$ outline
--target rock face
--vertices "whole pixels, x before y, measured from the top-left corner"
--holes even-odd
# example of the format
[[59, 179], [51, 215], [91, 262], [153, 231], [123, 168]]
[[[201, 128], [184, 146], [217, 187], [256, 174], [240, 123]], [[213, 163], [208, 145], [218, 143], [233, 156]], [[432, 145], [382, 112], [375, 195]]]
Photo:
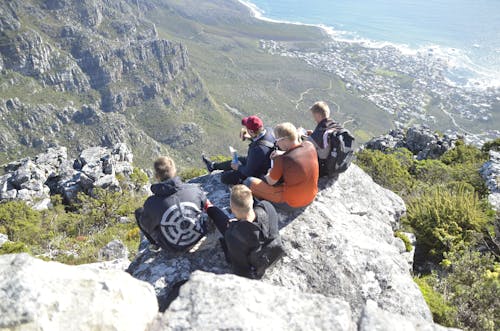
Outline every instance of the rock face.
[[365, 144], [365, 147], [369, 149], [384, 151], [388, 149], [401, 148], [406, 148], [416, 155], [418, 160], [429, 159], [435, 159], [454, 147], [457, 137], [445, 135], [442, 137], [424, 126], [413, 126], [406, 130], [400, 129], [392, 130], [387, 134], [374, 138]]
[[[173, 143], [172, 147], [183, 151], [186, 145], [194, 149], [205, 131], [201, 126], [208, 126], [207, 120], [175, 115], [185, 109], [211, 112], [215, 107], [198, 76], [191, 68], [187, 49], [183, 44], [160, 38], [154, 24], [145, 17], [142, 3], [124, 0], [108, 1], [104, 0], [82, 1], [56, 0], [14, 0], [0, 2], [0, 76], [3, 94], [0, 98], [0, 153], [0, 163], [11, 161], [11, 156], [28, 150], [34, 154], [54, 145], [66, 145], [71, 153], [90, 145], [104, 145], [110, 147], [119, 142], [125, 142], [134, 149], [137, 155], [146, 156], [166, 154], [166, 145]], [[182, 128], [180, 133], [193, 134], [179, 143], [175, 140], [166, 140], [164, 134], [178, 127]], [[150, 116], [165, 119], [161, 121], [151, 120]], [[216, 124], [220, 117], [212, 119]], [[14, 95], [11, 99], [2, 96]], [[191, 151], [182, 156], [191, 155]]]
[[486, 181], [487, 186], [490, 191], [489, 200], [495, 210], [500, 211], [500, 152], [495, 151], [491, 150], [489, 153], [490, 157], [489, 161], [485, 163], [481, 169], [481, 173], [483, 177]]
[[31, 204], [37, 209], [42, 209], [50, 207], [50, 194], [61, 194], [66, 202], [71, 202], [80, 191], [91, 194], [95, 188], [99, 188], [117, 191], [121, 190], [120, 184], [115, 175], [122, 175], [124, 179], [129, 178], [133, 171], [133, 156], [127, 145], [121, 143], [116, 145], [113, 149], [98, 147], [94, 147], [83, 150], [75, 161], [68, 160], [66, 147], [59, 147], [49, 148], [46, 152], [31, 158], [27, 158], [5, 165], [6, 174], [0, 177], [0, 201], [11, 200], [22, 200]]
[[150, 285], [136, 280], [122, 271], [102, 270], [85, 266], [69, 266], [53, 262], [45, 262], [33, 258], [26, 254], [0, 256], [0, 330], [145, 330], [150, 322], [156, 317], [158, 308], [154, 292]]
[[[320, 182], [321, 190], [314, 203], [305, 209], [292, 214], [280, 214], [280, 231], [288, 255], [267, 272], [261, 282], [291, 290], [297, 293], [319, 294], [346, 302], [350, 308], [351, 325], [357, 325], [369, 300], [373, 301], [390, 316], [400, 316], [432, 324], [431, 314], [417, 286], [412, 279], [400, 240], [394, 237], [394, 232], [399, 226], [399, 218], [405, 211], [404, 202], [398, 196], [374, 183], [371, 178], [354, 164], [346, 173], [342, 174], [336, 182]], [[136, 278], [147, 281], [155, 287], [161, 308], [166, 308], [177, 283], [187, 279], [196, 269], [222, 275], [230, 271], [217, 240], [218, 235], [215, 231], [189, 253], [179, 254], [164, 251], [151, 252], [146, 241], [142, 243], [139, 254], [128, 270]], [[221, 185], [217, 176], [198, 178], [195, 182], [201, 184], [214, 204], [227, 207], [229, 195], [227, 188]], [[174, 314], [180, 323], [197, 320], [195, 310], [183, 311], [186, 298], [194, 296], [197, 290], [189, 287], [184, 291], [181, 287], [181, 303], [174, 302], [165, 314]], [[195, 283], [202, 283], [202, 277], [195, 276]], [[222, 301], [231, 299], [223, 296]]]
[[342, 300], [330, 298], [317, 294], [306, 294], [259, 282], [231, 275], [218, 275], [197, 271], [191, 275], [189, 281], [181, 288], [179, 296], [161, 318], [152, 325], [151, 331], [170, 330], [355, 330], [356, 326], [352, 322], [351, 310], [348, 304]]

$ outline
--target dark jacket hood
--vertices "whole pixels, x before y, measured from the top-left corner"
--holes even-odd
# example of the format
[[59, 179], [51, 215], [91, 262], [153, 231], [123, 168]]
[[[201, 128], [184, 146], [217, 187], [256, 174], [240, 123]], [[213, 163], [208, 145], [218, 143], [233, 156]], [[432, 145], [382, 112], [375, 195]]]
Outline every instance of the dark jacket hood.
[[174, 178], [155, 184], [152, 185], [151, 188], [152, 193], [158, 196], [169, 196], [179, 191], [180, 188], [183, 183], [179, 177], [174, 177]]

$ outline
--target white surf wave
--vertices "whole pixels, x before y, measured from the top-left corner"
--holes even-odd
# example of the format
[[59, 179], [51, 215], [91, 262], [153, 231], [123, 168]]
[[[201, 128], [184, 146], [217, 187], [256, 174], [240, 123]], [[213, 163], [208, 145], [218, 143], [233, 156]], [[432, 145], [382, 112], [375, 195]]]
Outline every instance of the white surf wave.
[[[319, 28], [334, 41], [356, 44], [366, 48], [379, 49], [386, 47], [392, 47], [397, 49], [402, 55], [409, 56], [420, 56], [431, 53], [434, 58], [443, 60], [447, 63], [449, 72], [449, 81], [450, 85], [458, 86], [475, 89], [486, 89], [491, 88], [496, 89], [500, 89], [500, 72], [477, 64], [472, 61], [465, 51], [454, 48], [431, 44], [418, 47], [410, 47], [409, 45], [384, 41], [376, 41], [361, 37], [355, 33], [337, 29], [333, 27], [322, 24], [314, 24], [274, 19], [265, 16], [265, 12], [260, 8], [248, 0], [237, 0], [249, 9], [253, 17], [263, 21], [275, 23], [297, 25]], [[500, 54], [500, 48], [495, 51]], [[475, 48], [480, 45], [474, 45]]]

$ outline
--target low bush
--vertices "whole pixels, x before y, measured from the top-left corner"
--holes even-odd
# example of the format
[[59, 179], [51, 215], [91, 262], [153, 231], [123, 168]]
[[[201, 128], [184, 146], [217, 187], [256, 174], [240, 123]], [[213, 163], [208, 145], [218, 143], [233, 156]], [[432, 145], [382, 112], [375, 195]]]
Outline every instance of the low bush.
[[469, 247], [463, 250], [446, 254], [446, 259], [448, 267], [448, 272], [446, 276], [441, 278], [436, 287], [456, 309], [457, 313], [457, 326], [466, 330], [478, 330], [495, 331], [500, 329], [500, 323], [498, 318], [500, 314], [500, 266], [491, 254], [482, 254]]
[[415, 181], [409, 172], [410, 165], [405, 152], [386, 154], [379, 151], [363, 150], [357, 154], [356, 163], [372, 177], [375, 182], [404, 196], [409, 195], [413, 190], [415, 185]]
[[445, 252], [451, 251], [460, 246], [464, 245], [470, 245], [477, 236], [493, 219], [492, 215], [486, 205], [479, 200], [477, 195], [466, 188], [466, 186], [460, 185], [455, 189], [447, 189], [441, 186], [435, 186], [430, 189], [419, 197], [408, 204], [407, 222], [415, 232], [418, 239], [418, 243], [424, 252], [428, 252], [431, 258], [439, 261]]
[[445, 326], [451, 327], [456, 326], [456, 314], [457, 316], [456, 308], [451, 305], [445, 298], [442, 294], [435, 290], [434, 287], [437, 281], [435, 276], [426, 276], [421, 278], [415, 278], [414, 280], [419, 287], [425, 300], [431, 311], [433, 318], [435, 322]]

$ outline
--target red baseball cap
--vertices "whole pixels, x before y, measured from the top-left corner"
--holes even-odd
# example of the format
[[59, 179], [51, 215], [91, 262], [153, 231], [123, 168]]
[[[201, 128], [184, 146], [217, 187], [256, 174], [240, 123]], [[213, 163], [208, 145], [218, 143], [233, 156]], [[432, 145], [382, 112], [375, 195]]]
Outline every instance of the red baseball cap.
[[259, 117], [255, 116], [250, 116], [243, 119], [242, 120], [242, 125], [246, 127], [248, 130], [255, 131], [263, 127], [263, 122]]

